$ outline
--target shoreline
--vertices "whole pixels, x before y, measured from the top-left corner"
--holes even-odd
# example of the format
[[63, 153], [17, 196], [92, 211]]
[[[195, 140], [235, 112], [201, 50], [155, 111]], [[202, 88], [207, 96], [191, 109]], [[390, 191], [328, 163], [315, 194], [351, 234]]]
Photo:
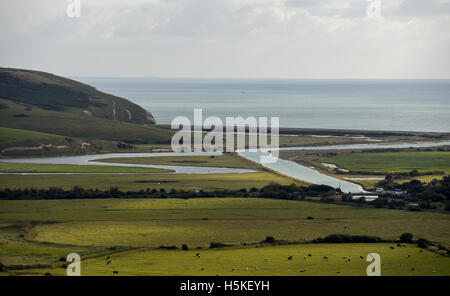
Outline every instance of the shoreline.
[[[418, 137], [437, 138], [450, 137], [450, 132], [424, 131], [409, 131], [387, 130], [372, 130], [350, 129], [334, 129], [312, 128], [279, 127], [279, 135], [305, 135], [312, 136], [316, 135], [323, 136], [327, 135], [334, 136], [359, 135], [376, 137], [391, 136], [413, 136]], [[169, 130], [179, 130], [177, 129], [171, 129], [170, 124], [156, 124], [155, 127], [157, 127]], [[213, 129], [207, 129], [203, 128], [203, 132], [209, 132]], [[248, 132], [248, 127], [246, 127], [244, 131]], [[267, 132], [270, 133], [270, 126]]]

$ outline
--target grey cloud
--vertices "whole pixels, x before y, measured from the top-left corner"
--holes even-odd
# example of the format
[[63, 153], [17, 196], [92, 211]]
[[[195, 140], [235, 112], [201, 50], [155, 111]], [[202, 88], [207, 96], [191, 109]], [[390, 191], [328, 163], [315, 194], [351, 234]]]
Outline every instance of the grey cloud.
[[[273, 77], [343, 78], [348, 77], [450, 77], [449, 59], [450, 41], [448, 4], [429, 0], [408, 0], [402, 3], [397, 0], [382, 0], [384, 19], [376, 20], [365, 18], [367, 0], [250, 0], [246, 1], [228, 0], [174, 0], [154, 1], [132, 0], [125, 1], [115, 0], [81, 0], [84, 4], [81, 19], [71, 19], [65, 16], [66, 1], [60, 0], [26, 0], [0, 1], [0, 65], [40, 69], [68, 75], [148, 76]], [[424, 9], [422, 2], [431, 4]]]

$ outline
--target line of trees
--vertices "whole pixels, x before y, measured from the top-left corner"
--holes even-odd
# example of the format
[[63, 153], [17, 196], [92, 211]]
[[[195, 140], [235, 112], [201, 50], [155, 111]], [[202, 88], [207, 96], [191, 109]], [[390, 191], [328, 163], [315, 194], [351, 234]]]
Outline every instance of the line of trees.
[[116, 187], [112, 187], [106, 190], [92, 189], [87, 189], [77, 186], [69, 190], [65, 190], [57, 187], [52, 187], [48, 189], [0, 189], [0, 199], [5, 200], [39, 200], [43, 199], [47, 200], [56, 199], [93, 199], [116, 198], [194, 198], [217, 197], [249, 197], [272, 198], [294, 200], [305, 198], [307, 196], [330, 196], [338, 193], [334, 188], [323, 185], [313, 185], [306, 187], [302, 187], [294, 185], [282, 185], [274, 183], [261, 188], [257, 188], [233, 190], [217, 190], [213, 191], [193, 190], [180, 190], [172, 189], [168, 191], [163, 188], [159, 189], [149, 188], [145, 190], [133, 191], [123, 191]]

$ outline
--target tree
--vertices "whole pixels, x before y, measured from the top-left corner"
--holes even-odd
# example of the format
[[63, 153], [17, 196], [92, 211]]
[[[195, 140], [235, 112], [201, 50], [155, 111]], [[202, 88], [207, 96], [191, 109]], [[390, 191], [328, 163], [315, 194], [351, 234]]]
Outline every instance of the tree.
[[403, 243], [413, 243], [413, 234], [409, 233], [403, 233], [400, 237], [400, 241]]

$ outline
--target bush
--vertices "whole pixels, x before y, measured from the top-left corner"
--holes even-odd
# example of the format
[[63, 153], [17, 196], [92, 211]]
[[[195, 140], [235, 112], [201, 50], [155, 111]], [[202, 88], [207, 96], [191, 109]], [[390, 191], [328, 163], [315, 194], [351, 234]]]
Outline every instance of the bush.
[[421, 238], [419, 238], [416, 243], [418, 244], [416, 245], [420, 248], [426, 249], [431, 246], [433, 246], [435, 245], [431, 242], [425, 239]]
[[313, 239], [313, 243], [377, 243], [385, 241], [379, 237], [373, 236], [353, 236], [345, 234], [333, 234], [323, 238], [318, 238], [314, 240]]
[[418, 196], [419, 199], [424, 200], [430, 201], [437, 202], [445, 200], [445, 196], [442, 194], [435, 192], [431, 190], [427, 190], [422, 193], [421, 192]]
[[0, 262], [0, 272], [5, 272], [6, 271], [6, 267]]
[[211, 241], [210, 246], [211, 249], [215, 248], [219, 248], [228, 247], [229, 245], [221, 243], [216, 242], [212, 242]]
[[406, 209], [409, 211], [417, 211], [415, 212], [420, 211], [422, 210], [417, 206], [410, 206]]
[[170, 250], [176, 250], [179, 249], [175, 246], [160, 246], [159, 249]]
[[182, 245], [182, 250], [185, 251], [189, 250], [188, 246], [185, 244]]
[[22, 270], [35, 269], [39, 269], [50, 268], [51, 266], [52, 265], [40, 264], [36, 264], [32, 265], [12, 265], [8, 266], [8, 269], [11, 270]]
[[267, 236], [265, 240], [261, 241], [261, 243], [270, 243], [272, 244], [277, 242], [278, 241], [274, 238], [275, 237]]
[[413, 234], [409, 233], [403, 233], [400, 237], [400, 241], [403, 243], [413, 243]]

